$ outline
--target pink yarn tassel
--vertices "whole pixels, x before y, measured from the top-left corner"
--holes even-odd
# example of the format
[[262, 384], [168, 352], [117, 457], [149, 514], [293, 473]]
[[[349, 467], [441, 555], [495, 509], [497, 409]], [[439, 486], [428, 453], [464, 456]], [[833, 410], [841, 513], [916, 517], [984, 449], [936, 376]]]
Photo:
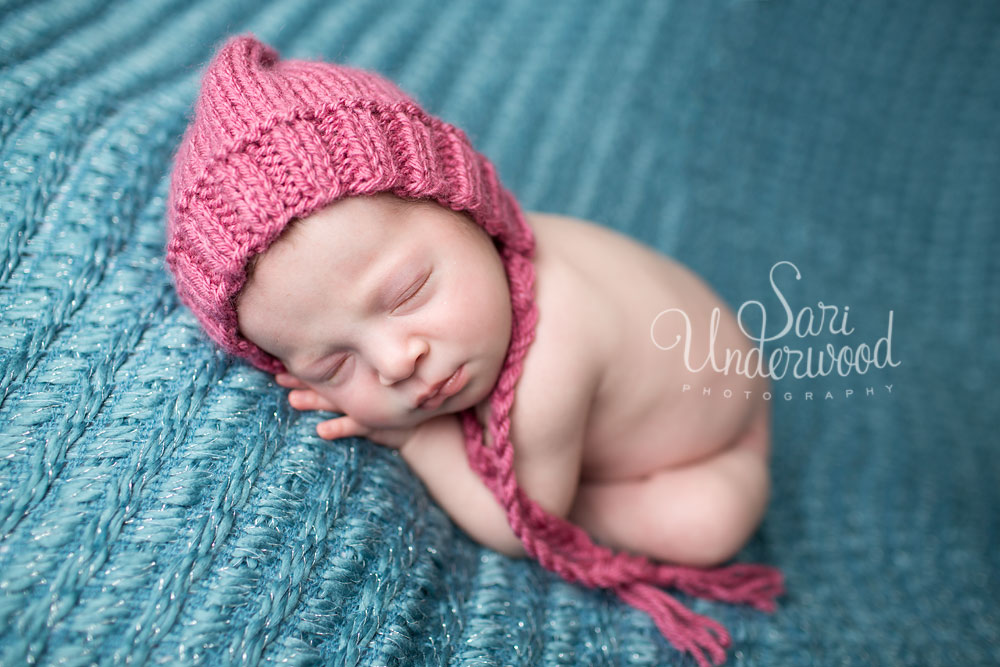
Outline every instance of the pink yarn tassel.
[[731, 637], [722, 625], [710, 618], [697, 614], [663, 591], [649, 584], [638, 582], [619, 584], [614, 590], [623, 601], [649, 614], [663, 635], [678, 649], [692, 654], [701, 667], [709, 667], [709, 663], [705, 656], [705, 651], [709, 654], [713, 664], [719, 665], [726, 659], [725, 649], [731, 644]]
[[674, 572], [670, 578], [653, 575], [649, 580], [660, 585], [671, 585], [684, 592], [694, 596], [737, 604], [747, 604], [765, 612], [774, 612], [776, 607], [775, 598], [784, 592], [783, 579], [781, 572], [772, 567], [752, 564], [735, 564], [711, 569], [675, 568], [668, 566], [658, 566], [660, 570], [681, 570]]

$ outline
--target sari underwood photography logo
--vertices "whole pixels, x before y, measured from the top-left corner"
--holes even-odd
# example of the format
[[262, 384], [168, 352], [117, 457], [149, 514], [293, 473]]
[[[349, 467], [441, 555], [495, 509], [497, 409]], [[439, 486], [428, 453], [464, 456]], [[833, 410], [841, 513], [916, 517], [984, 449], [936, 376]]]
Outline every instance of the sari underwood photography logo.
[[[741, 375], [748, 378], [761, 376], [777, 381], [788, 378], [798, 380], [837, 375], [843, 377], [864, 376], [873, 368], [897, 367], [902, 363], [892, 357], [893, 311], [888, 311], [885, 335], [872, 342], [850, 338], [856, 330], [849, 323], [850, 307], [826, 304], [821, 301], [794, 311], [778, 283], [779, 276], [787, 279], [788, 271], [793, 271], [794, 280], [802, 280], [802, 275], [797, 266], [789, 261], [778, 261], [771, 268], [769, 274], [771, 288], [781, 307], [781, 314], [776, 319], [780, 327], [770, 324], [767, 309], [759, 300], [744, 301], [736, 313], [736, 324], [752, 345], [719, 349], [718, 334], [722, 313], [719, 307], [713, 308], [707, 332], [694, 331], [690, 316], [681, 308], [671, 308], [660, 311], [650, 326], [652, 343], [663, 352], [682, 348], [684, 365], [693, 374], [709, 369], [723, 375]], [[798, 393], [774, 391], [788, 401], [797, 396], [806, 400], [829, 400], [860, 395], [871, 396], [877, 393], [892, 393], [893, 385], [859, 378], [854, 388], [826, 389]], [[702, 355], [692, 352], [692, 342], [696, 335], [707, 336], [708, 350]], [[753, 312], [759, 317], [759, 333], [752, 333], [744, 318]], [[699, 392], [710, 396], [711, 388], [684, 383], [681, 392]], [[723, 396], [750, 399], [753, 392], [722, 389]], [[836, 336], [839, 343], [816, 344], [819, 336]], [[682, 323], [683, 333], [663, 335], [663, 330]], [[763, 392], [763, 399], [772, 400], [771, 392]], [[769, 344], [770, 350], [765, 352], [765, 344]]]

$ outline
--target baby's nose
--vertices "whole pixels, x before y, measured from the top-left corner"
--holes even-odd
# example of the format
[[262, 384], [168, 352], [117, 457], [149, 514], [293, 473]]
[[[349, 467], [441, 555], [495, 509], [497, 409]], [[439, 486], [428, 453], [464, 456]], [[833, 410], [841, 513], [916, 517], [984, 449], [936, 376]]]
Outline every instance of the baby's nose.
[[382, 385], [387, 387], [396, 384], [396, 383], [406, 379], [411, 373], [394, 372], [382, 370], [383, 371], [378, 371], [379, 380]]
[[418, 360], [427, 353], [427, 345], [421, 339], [413, 338], [396, 345], [389, 346], [385, 349], [377, 370], [380, 383], [384, 386], [390, 386], [411, 377], [415, 373]]

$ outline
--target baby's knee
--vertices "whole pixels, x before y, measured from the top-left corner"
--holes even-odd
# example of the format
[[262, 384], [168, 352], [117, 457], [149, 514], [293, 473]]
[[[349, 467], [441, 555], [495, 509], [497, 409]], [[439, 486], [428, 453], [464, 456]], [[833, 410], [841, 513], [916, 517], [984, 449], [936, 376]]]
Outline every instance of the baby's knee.
[[761, 522], [769, 496], [770, 482], [766, 465], [748, 463], [753, 469], [743, 469], [734, 474], [723, 468], [706, 477], [697, 497], [693, 498], [683, 521], [688, 526], [681, 530], [664, 531], [664, 536], [685, 535], [680, 541], [662, 545], [663, 554], [667, 559], [686, 565], [709, 568], [732, 559], [744, 546]]

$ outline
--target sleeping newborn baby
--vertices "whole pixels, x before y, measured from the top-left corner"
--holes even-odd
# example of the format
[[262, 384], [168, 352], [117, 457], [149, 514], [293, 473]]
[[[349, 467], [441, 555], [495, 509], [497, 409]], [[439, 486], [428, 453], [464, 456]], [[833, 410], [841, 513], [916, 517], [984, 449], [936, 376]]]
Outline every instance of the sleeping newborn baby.
[[340, 413], [316, 427], [324, 439], [360, 436], [397, 450], [442, 508], [472, 539], [510, 556], [527, 554], [571, 581], [614, 589], [625, 601], [649, 612], [665, 635], [704, 664], [703, 650], [718, 662], [729, 637], [717, 623], [686, 610], [657, 587], [670, 585], [694, 594], [770, 609], [781, 588], [780, 575], [765, 566], [739, 565], [707, 570], [737, 554], [761, 520], [768, 499], [769, 405], [762, 397], [766, 379], [688, 370], [682, 345], [657, 345], [655, 341], [683, 341], [690, 359], [705, 359], [713, 327], [715, 348], [747, 352], [751, 347], [729, 309], [709, 287], [681, 265], [609, 229], [563, 216], [522, 213], [487, 161], [458, 129], [427, 114], [391, 83], [373, 73], [319, 62], [286, 60], [251, 36], [232, 38], [216, 55], [205, 74], [193, 120], [177, 152], [170, 194], [167, 260], [181, 298], [219, 345], [276, 376], [295, 408]]
[[[509, 419], [516, 477], [523, 491], [555, 516], [568, 517], [604, 544], [678, 563], [709, 566], [730, 558], [743, 544], [762, 518], [768, 491], [769, 412], [757, 380], [686, 370], [680, 350], [661, 351], [650, 338], [651, 323], [664, 308], [681, 308], [692, 320], [692, 330], [707, 332], [712, 309], [726, 307], [710, 289], [683, 267], [612, 231], [574, 219], [545, 215], [527, 216], [535, 237], [535, 296], [539, 314], [535, 338], [525, 358]], [[497, 380], [510, 338], [510, 302], [503, 264], [488, 234], [465, 216], [433, 202], [408, 202], [385, 194], [344, 199], [292, 225], [257, 261], [236, 303], [241, 334], [284, 363], [288, 371], [277, 376], [295, 408], [329, 410], [347, 415], [318, 424], [319, 435], [328, 439], [359, 435], [397, 449], [436, 500], [469, 535], [493, 549], [512, 555], [524, 553], [495, 498], [468, 465], [457, 412], [474, 408], [481, 423], [489, 423], [489, 396]], [[728, 309], [717, 330], [720, 347], [749, 347]], [[656, 340], [670, 340], [684, 332], [682, 319], [662, 317], [657, 321]], [[714, 387], [712, 393], [681, 391], [682, 385]], [[725, 387], [740, 397], [722, 398]]]

